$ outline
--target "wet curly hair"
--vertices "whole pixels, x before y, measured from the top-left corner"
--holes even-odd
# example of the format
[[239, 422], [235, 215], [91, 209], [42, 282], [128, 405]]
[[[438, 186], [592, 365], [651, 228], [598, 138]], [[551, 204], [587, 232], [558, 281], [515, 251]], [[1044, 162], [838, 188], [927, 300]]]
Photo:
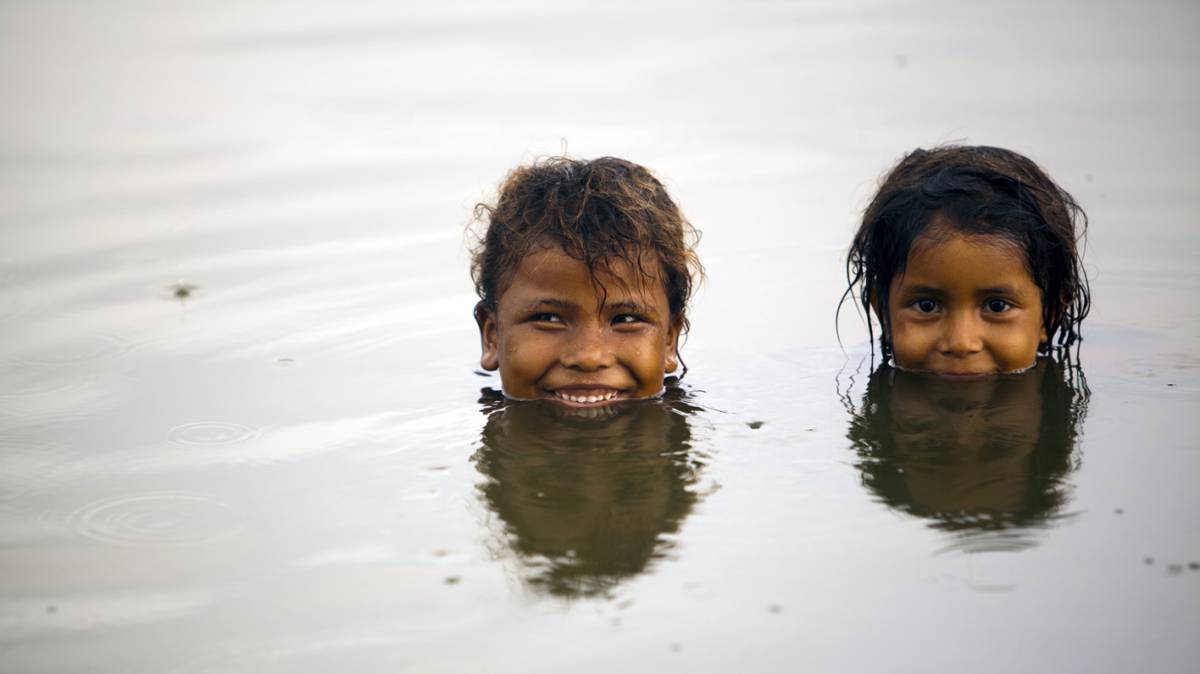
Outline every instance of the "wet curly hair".
[[[510, 171], [501, 185], [496, 204], [480, 203], [475, 206], [475, 222], [482, 230], [472, 251], [471, 273], [481, 308], [495, 312], [501, 295], [524, 257], [537, 247], [558, 244], [567, 255], [586, 264], [596, 288], [604, 288], [597, 279], [598, 272], [611, 273], [614, 263], [622, 261], [638, 271], [645, 282], [661, 282], [665, 288], [672, 320], [679, 320], [685, 333], [689, 325], [685, 311], [694, 288], [704, 273], [694, 249], [700, 235], [685, 218], [660, 181], [648, 169], [627, 160], [612, 157], [584, 160], [558, 156], [545, 158]], [[647, 267], [647, 253], [658, 262], [657, 269]]]
[[1047, 342], [1038, 346], [1041, 354], [1065, 350], [1080, 341], [1080, 324], [1090, 311], [1090, 288], [1080, 255], [1088, 218], [1073, 197], [1058, 185], [1032, 160], [1013, 151], [992, 146], [950, 146], [914, 150], [903, 158], [887, 173], [866, 211], [847, 256], [847, 287], [838, 308], [852, 295], [862, 304], [873, 340], [872, 312], [876, 314], [880, 325], [879, 346], [885, 362], [892, 354], [887, 310], [891, 280], [904, 271], [912, 247], [919, 239], [956, 234], [999, 237], [1018, 246], [1025, 256], [1026, 265], [1041, 294]]

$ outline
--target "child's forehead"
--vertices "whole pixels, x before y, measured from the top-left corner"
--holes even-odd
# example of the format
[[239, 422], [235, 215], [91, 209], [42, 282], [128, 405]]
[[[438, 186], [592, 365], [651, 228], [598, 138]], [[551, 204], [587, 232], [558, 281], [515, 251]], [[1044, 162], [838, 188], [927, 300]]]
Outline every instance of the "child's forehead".
[[891, 293], [906, 289], [923, 292], [930, 287], [949, 293], [999, 292], [999, 288], [1007, 288], [1014, 292], [1032, 292], [1037, 286], [1019, 246], [1009, 245], [996, 237], [980, 237], [968, 235], [957, 235], [938, 241], [919, 250], [914, 247], [903, 269], [897, 271], [890, 281]]
[[939, 214], [934, 216], [927, 227], [913, 240], [908, 253], [909, 262], [924, 257], [937, 256], [945, 253], [948, 248], [981, 250], [986, 249], [1024, 258], [1024, 247], [1012, 237], [1002, 233], [985, 233], [970, 231], [965, 231], [943, 215]]
[[534, 279], [557, 280], [583, 280], [594, 281], [606, 286], [613, 285], [627, 288], [631, 290], [651, 288], [661, 284], [661, 266], [659, 260], [650, 250], [639, 250], [635, 256], [625, 257], [616, 255], [596, 258], [590, 269], [585, 261], [567, 252], [563, 247], [555, 245], [537, 245], [523, 256], [514, 271], [514, 275]]

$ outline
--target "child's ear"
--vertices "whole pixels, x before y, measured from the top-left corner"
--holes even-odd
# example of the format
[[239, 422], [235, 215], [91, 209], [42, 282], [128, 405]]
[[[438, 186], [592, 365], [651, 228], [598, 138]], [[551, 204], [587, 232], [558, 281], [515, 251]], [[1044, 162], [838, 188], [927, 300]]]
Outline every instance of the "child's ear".
[[493, 372], [499, 368], [498, 355], [499, 351], [496, 318], [493, 312], [481, 301], [474, 307], [474, 316], [480, 331], [481, 347], [481, 353], [480, 364], [483, 369]]
[[668, 330], [666, 347], [664, 359], [664, 369], [665, 373], [673, 373], [677, 370], [679, 365], [678, 350], [678, 342], [683, 326], [683, 318], [680, 316], [673, 319]]

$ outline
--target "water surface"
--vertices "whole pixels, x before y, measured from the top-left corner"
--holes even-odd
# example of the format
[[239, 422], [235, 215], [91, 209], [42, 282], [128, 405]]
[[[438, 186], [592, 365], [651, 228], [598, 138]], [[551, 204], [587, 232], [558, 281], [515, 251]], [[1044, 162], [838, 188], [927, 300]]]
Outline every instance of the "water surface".
[[[1200, 398], [1199, 236], [1199, 10], [1191, 3], [1019, 3], [996, 7], [951, 2], [483, 3], [106, 2], [52, 1], [3, 4], [0, 13], [0, 372], [0, 670], [17, 672], [638, 671], [1191, 671], [1200, 613], [1200, 462], [1191, 421]], [[565, 148], [578, 156], [621, 155], [655, 168], [704, 237], [699, 251], [709, 271], [683, 352], [691, 371], [669, 396], [592, 418], [496, 399], [494, 377], [481, 377], [463, 233], [472, 209], [514, 164]], [[907, 149], [949, 140], [1010, 146], [1039, 160], [1089, 211], [1094, 309], [1076, 362], [959, 388], [879, 367], [851, 310], [833, 331], [845, 247], [879, 174]]]

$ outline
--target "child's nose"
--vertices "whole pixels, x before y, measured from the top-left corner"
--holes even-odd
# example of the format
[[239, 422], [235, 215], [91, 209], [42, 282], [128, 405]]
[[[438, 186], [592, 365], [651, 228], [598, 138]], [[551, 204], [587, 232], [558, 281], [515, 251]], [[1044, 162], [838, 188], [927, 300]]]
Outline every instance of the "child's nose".
[[981, 351], [983, 347], [982, 330], [979, 317], [968, 311], [958, 311], [951, 314], [948, 318], [945, 329], [942, 334], [939, 349], [947, 355], [960, 356], [966, 356]]
[[580, 331], [574, 340], [569, 343], [560, 359], [563, 365], [570, 368], [588, 371], [595, 370], [610, 366], [615, 362], [615, 356], [601, 330], [591, 329], [586, 329]]

